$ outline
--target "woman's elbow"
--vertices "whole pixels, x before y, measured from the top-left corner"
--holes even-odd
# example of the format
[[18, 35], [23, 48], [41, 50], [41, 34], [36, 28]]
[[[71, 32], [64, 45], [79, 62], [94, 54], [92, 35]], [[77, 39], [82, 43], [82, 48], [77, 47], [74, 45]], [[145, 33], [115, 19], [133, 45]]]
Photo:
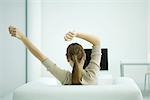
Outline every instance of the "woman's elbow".
[[95, 40], [94, 46], [95, 45], [101, 46], [101, 40], [98, 36]]

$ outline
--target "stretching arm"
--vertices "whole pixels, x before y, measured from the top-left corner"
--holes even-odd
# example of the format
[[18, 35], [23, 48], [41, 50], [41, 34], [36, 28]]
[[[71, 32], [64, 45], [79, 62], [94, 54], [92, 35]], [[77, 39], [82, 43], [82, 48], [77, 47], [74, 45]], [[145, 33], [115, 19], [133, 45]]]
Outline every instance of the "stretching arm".
[[15, 37], [22, 41], [24, 44], [34, 56], [40, 60], [41, 62], [45, 60], [46, 59], [48, 58], [43, 54], [42, 53], [36, 46], [35, 48], [35, 46], [24, 34], [15, 27], [11, 26], [9, 27], [9, 31], [11, 35], [11, 36]]
[[66, 71], [62, 69], [61, 69], [54, 63], [43, 54], [42, 53], [36, 46], [35, 48], [35, 46], [23, 33], [16, 28], [12, 26], [9, 27], [9, 31], [11, 35], [11, 36], [15, 37], [22, 41], [24, 44], [35, 57], [38, 58], [47, 69], [50, 73], [51, 72], [63, 85], [63, 83], [66, 79], [66, 75], [68, 74], [68, 71]]
[[89, 34], [82, 33], [76, 32], [78, 33], [74, 32], [70, 32], [66, 34], [64, 38], [66, 41], [70, 41], [71, 40], [75, 37], [83, 39], [91, 43], [92, 44], [94, 45], [92, 46], [100, 45], [101, 41], [100, 43], [100, 38], [97, 37]]
[[98, 45], [100, 45], [100, 39], [97, 37], [89, 34], [81, 33], [77, 33], [76, 37], [83, 39], [89, 42], [95, 46]]
[[29, 39], [24, 36], [23, 36], [21, 40], [24, 44], [29, 50], [32, 54], [42, 62], [46, 59], [48, 58], [43, 54], [42, 53], [37, 47], [36, 48], [34, 44], [33, 46], [33, 44]]

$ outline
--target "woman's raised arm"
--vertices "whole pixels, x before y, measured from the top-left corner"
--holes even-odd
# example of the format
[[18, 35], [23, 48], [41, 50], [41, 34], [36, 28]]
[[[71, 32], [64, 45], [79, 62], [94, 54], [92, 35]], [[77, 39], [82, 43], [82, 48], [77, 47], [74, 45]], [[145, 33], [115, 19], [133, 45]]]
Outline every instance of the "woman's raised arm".
[[92, 44], [94, 45], [92, 46], [100, 45], [101, 41], [100, 43], [100, 38], [97, 37], [92, 35], [78, 32], [68, 32], [65, 36], [64, 38], [66, 41], [70, 41], [71, 40], [75, 37], [83, 39], [91, 43]]
[[46, 59], [48, 58], [43, 54], [42, 53], [28, 38], [17, 28], [13, 26], [10, 26], [9, 28], [9, 32], [11, 35], [12, 36], [17, 38], [23, 42], [24, 44], [29, 50], [32, 54], [42, 62]]

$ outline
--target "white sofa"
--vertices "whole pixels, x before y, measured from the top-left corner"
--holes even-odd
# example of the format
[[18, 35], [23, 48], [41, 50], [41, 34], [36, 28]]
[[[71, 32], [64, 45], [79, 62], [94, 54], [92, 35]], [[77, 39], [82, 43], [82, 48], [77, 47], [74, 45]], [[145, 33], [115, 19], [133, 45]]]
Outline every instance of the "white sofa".
[[[54, 79], [46, 78], [42, 78], [38, 80], [30, 82], [18, 88], [14, 91], [13, 100], [143, 100], [143, 98], [140, 90], [136, 84], [132, 79], [125, 77], [119, 77], [121, 78], [114, 79], [112, 84], [109, 84], [112, 82], [108, 82], [110, 83], [105, 85], [104, 84], [100, 84], [103, 80], [99, 79], [99, 85], [95, 85], [73, 86], [65, 85], [67, 86], [58, 85], [56, 81]], [[102, 83], [104, 83], [103, 81]]]

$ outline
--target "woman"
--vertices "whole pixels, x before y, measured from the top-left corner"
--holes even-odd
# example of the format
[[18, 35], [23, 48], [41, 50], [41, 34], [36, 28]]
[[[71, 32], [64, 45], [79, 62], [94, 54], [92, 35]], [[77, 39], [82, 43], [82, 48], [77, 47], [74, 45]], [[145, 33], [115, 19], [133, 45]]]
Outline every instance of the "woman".
[[10, 25], [9, 30], [11, 36], [15, 37], [22, 41], [24, 44], [34, 56], [40, 60], [42, 64], [46, 67], [48, 71], [52, 73], [62, 84], [73, 85], [86, 85], [97, 84], [97, 78], [96, 80], [97, 73], [99, 70], [101, 56], [100, 39], [91, 35], [86, 34], [82, 33], [78, 33], [72, 32], [67, 33], [64, 37], [65, 41], [70, 41], [75, 37], [85, 40], [89, 42], [93, 45], [92, 47], [92, 51], [90, 63], [88, 65], [85, 69], [83, 69], [84, 63], [86, 59], [86, 55], [83, 48], [80, 44], [76, 43], [73, 43], [68, 46], [66, 56], [68, 61], [73, 68], [71, 73], [68, 71], [61, 69], [46, 56], [40, 52], [24, 34], [15, 27], [11, 26]]

